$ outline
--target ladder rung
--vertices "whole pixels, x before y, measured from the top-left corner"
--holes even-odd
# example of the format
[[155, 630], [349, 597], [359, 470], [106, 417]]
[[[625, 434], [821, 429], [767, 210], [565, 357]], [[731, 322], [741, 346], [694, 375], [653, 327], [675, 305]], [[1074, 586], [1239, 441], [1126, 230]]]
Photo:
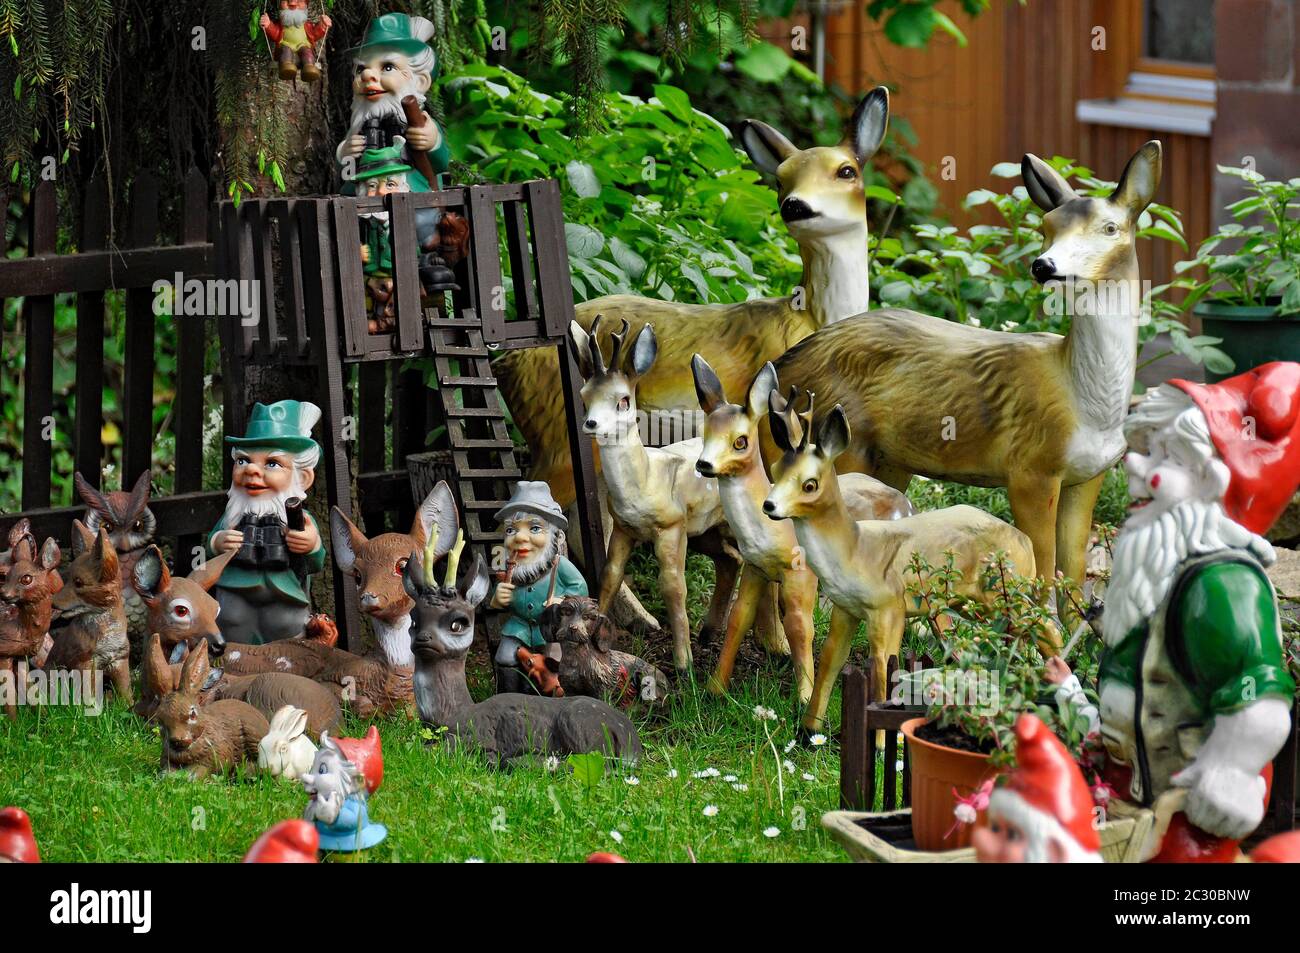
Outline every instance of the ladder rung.
[[444, 357], [469, 357], [486, 358], [491, 355], [485, 347], [465, 346], [447, 346], [435, 343], [434, 350], [435, 356]]
[[431, 318], [424, 321], [427, 327], [438, 329], [481, 329], [481, 323], [476, 319], [436, 318]]
[[522, 473], [519, 469], [509, 468], [461, 468], [456, 471], [459, 479], [521, 479]]
[[491, 418], [504, 419], [504, 412], [498, 408], [480, 408], [448, 407], [445, 411], [446, 415], [450, 417], [481, 418]]
[[454, 435], [452, 441], [454, 450], [488, 449], [511, 450], [516, 449], [515, 444], [508, 439], [474, 438], [457, 439]]
[[467, 386], [496, 387], [497, 383], [496, 379], [492, 377], [463, 376], [447, 375], [439, 378], [439, 382], [440, 386]]
[[504, 500], [464, 500], [462, 506], [463, 509], [469, 511], [495, 511], [506, 505], [508, 501]]

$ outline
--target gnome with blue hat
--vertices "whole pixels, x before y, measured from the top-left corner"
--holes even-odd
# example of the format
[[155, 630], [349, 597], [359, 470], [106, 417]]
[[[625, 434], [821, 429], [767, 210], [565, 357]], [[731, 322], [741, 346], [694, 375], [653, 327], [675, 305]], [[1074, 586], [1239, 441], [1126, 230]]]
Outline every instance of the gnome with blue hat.
[[504, 526], [505, 567], [489, 598], [490, 608], [508, 610], [509, 614], [501, 629], [502, 638], [494, 658], [498, 693], [519, 692], [528, 689], [527, 678], [519, 667], [517, 654], [519, 649], [540, 650], [546, 643], [538, 623], [546, 606], [560, 602], [567, 596], [588, 596], [588, 587], [580, 571], [565, 555], [565, 534], [568, 522], [559, 504], [554, 500], [546, 483], [539, 481], [519, 481], [512, 497], [495, 515]]
[[302, 634], [311, 610], [307, 590], [310, 575], [325, 568], [325, 550], [314, 520], [302, 508], [322, 451], [310, 433], [322, 414], [314, 403], [284, 400], [267, 405], [255, 404], [244, 437], [225, 437], [234, 461], [226, 511], [207, 539], [208, 555], [235, 552], [214, 588], [220, 607], [220, 628], [226, 642], [262, 643]]

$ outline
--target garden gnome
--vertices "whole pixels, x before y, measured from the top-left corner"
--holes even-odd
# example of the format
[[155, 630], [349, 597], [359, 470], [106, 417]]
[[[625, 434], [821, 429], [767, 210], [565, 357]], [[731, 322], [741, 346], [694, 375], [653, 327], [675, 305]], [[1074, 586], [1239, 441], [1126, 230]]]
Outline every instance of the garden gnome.
[[321, 450], [310, 432], [322, 414], [315, 404], [286, 399], [267, 405], [255, 403], [245, 436], [228, 438], [234, 461], [226, 511], [207, 539], [208, 556], [235, 551], [214, 589], [220, 606], [220, 629], [226, 642], [261, 643], [301, 635], [311, 611], [307, 590], [310, 575], [324, 569], [325, 551], [316, 525], [302, 504], [312, 485]]
[[538, 481], [519, 481], [512, 497], [495, 515], [504, 526], [505, 569], [492, 592], [488, 603], [491, 608], [509, 610], [509, 617], [502, 626], [502, 637], [494, 658], [498, 693], [518, 692], [527, 688], [525, 677], [519, 667], [518, 649], [537, 650], [546, 644], [538, 622], [544, 609], [570, 595], [588, 596], [587, 584], [581, 573], [565, 554], [565, 533], [568, 523], [561, 507], [553, 499], [546, 483]]
[[0, 810], [0, 863], [40, 863], [40, 857], [29, 817], [21, 808], [11, 806]]
[[383, 770], [382, 749], [377, 728], [372, 725], [363, 739], [332, 738], [324, 731], [311, 771], [301, 777], [301, 781], [310, 798], [304, 814], [305, 820], [314, 822], [321, 851], [353, 852], [370, 848], [382, 842], [387, 836], [386, 826], [370, 821], [368, 814], [368, 799], [382, 784]]
[[319, 846], [319, 838], [316, 828], [306, 820], [292, 819], [279, 822], [262, 834], [253, 844], [243, 859], [242, 863], [316, 863]]
[[260, 18], [260, 26], [274, 49], [273, 55], [278, 65], [280, 79], [293, 81], [300, 73], [305, 82], [317, 81], [321, 75], [315, 52], [315, 45], [324, 39], [333, 23], [328, 14], [312, 20], [308, 15], [307, 0], [280, 0], [278, 22], [273, 22], [265, 11]]
[[1276, 557], [1262, 533], [1270, 527], [1300, 484], [1300, 363], [1274, 362], [1210, 386], [1175, 379], [1149, 393], [1124, 423], [1130, 452], [1125, 459], [1134, 506], [1116, 544], [1103, 621], [1104, 653], [1099, 674], [1101, 733], [1108, 755], [1106, 781], [1126, 798], [1146, 806], [1172, 791], [1185, 791], [1184, 806], [1173, 814], [1155, 861], [1210, 862], [1237, 859], [1237, 843], [1259, 825], [1265, 810], [1270, 763], [1288, 737], [1294, 685], [1284, 658], [1276, 593], [1264, 570]]
[[980, 863], [1101, 863], [1100, 842], [1095, 823], [1094, 799], [1076, 763], [1062, 743], [1035, 714], [1021, 714], [1015, 725], [1017, 765], [1005, 784], [994, 789], [988, 805], [988, 827], [977, 827], [972, 833], [972, 843]]
[[433, 177], [447, 169], [450, 153], [441, 127], [422, 109], [437, 67], [435, 52], [428, 44], [434, 33], [434, 25], [425, 18], [399, 13], [386, 13], [371, 21], [360, 45], [351, 51], [354, 59], [353, 104], [348, 132], [336, 148], [336, 159], [341, 166], [345, 195], [354, 192], [351, 180], [365, 150], [391, 148], [400, 136], [399, 148], [404, 162], [414, 170], [409, 175], [410, 191], [425, 192], [434, 187]]

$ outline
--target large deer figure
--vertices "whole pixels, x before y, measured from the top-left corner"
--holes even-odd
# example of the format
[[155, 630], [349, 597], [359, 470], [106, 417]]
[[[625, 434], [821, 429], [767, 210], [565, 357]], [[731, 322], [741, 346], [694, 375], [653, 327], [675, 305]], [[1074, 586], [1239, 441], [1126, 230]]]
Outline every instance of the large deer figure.
[[[888, 91], [882, 86], [865, 95], [846, 124], [841, 144], [800, 150], [767, 123], [747, 119], [741, 131], [741, 142], [758, 169], [777, 177], [780, 214], [799, 246], [805, 273], [792, 296], [723, 304], [672, 302], [631, 295], [606, 296], [577, 305], [576, 320], [588, 332], [597, 314], [628, 322], [634, 338], [644, 324], [654, 323], [663, 353], [657, 367], [641, 383], [639, 402], [641, 411], [695, 413], [695, 400], [688, 359], [698, 351], [715, 367], [725, 387], [739, 394], [762, 365], [817, 329], [868, 309], [868, 226], [862, 174], [884, 138], [889, 118]], [[556, 501], [567, 507], [575, 497], [557, 352], [551, 348], [512, 350], [492, 363], [501, 391], [532, 453], [531, 478], [547, 482]]]
[[[673, 642], [674, 663], [679, 672], [689, 670], [692, 657], [686, 602], [685, 564], [688, 538], [721, 534], [726, 528], [717, 482], [695, 471], [703, 441], [695, 437], [660, 448], [644, 446], [638, 426], [638, 390], [641, 381], [656, 362], [657, 342], [653, 326], [645, 323], [633, 342], [628, 370], [620, 369], [619, 358], [629, 323], [623, 321], [622, 331], [611, 335], [613, 343], [608, 366], [604, 361], [596, 335], [600, 321], [598, 317], [589, 336], [576, 321], [570, 324], [569, 340], [585, 380], [581, 393], [585, 409], [583, 429], [603, 451], [604, 467], [601, 474], [611, 518], [607, 557], [600, 581], [599, 608], [605, 613], [623, 582], [626, 561], [637, 543], [651, 543], [658, 561], [660, 590], [667, 606]], [[712, 628], [721, 629], [738, 566], [730, 560], [719, 560], [713, 598], [708, 615]]]
[[[809, 700], [813, 685], [813, 612], [817, 591], [817, 577], [801, 557], [793, 525], [789, 520], [777, 521], [764, 516], [763, 505], [773, 487], [759, 455], [759, 423], [768, 414], [769, 399], [779, 384], [772, 363], [764, 364], [749, 386], [744, 406], [728, 402], [721, 380], [701, 355], [695, 354], [691, 361], [700, 408], [706, 413], [696, 470], [703, 476], [717, 479], [722, 507], [744, 561], [736, 595], [728, 615], [723, 646], [707, 688], [718, 695], [727, 689], [741, 641], [753, 625], [762, 599], [766, 597], [769, 583], [778, 583], [783, 622], [795, 668], [796, 691], [801, 704]], [[906, 495], [864, 474], [845, 474], [839, 483], [849, 512], [854, 519], [890, 520], [912, 515], [913, 509]]]
[[798, 544], [833, 605], [829, 633], [818, 662], [812, 694], [802, 724], [807, 731], [821, 728], [831, 690], [846, 660], [858, 622], [865, 622], [872, 655], [876, 698], [885, 698], [888, 657], [898, 654], [907, 615], [928, 614], [930, 606], [916, 604], [906, 595], [909, 565], [914, 552], [936, 567], [945, 566], [950, 551], [962, 578], [954, 586], [954, 595], [986, 601], [994, 595], [982, 585], [982, 563], [995, 553], [1005, 553], [1011, 566], [1019, 575], [1034, 577], [1033, 549], [1026, 534], [975, 507], [960, 505], [890, 521], [856, 520], [848, 509], [834, 462], [850, 445], [850, 429], [843, 408], [837, 404], [818, 428], [815, 445], [811, 440], [811, 399], [805, 428], [789, 407], [775, 401], [769, 416], [771, 433], [783, 456], [774, 465], [774, 483], [762, 509], [772, 520], [791, 519]]
[[[774, 363], [781, 380], [815, 391], [819, 398], [842, 406], [853, 436], [838, 464], [840, 471], [860, 470], [904, 490], [913, 474], [977, 485], [1007, 487], [1015, 523], [1033, 540], [1037, 570], [1050, 579], [1057, 569], [1076, 583], [1082, 582], [1092, 513], [1105, 473], [1125, 451], [1122, 426], [1134, 385], [1137, 324], [1141, 300], [1136, 249], [1139, 216], [1153, 199], [1161, 178], [1161, 145], [1150, 140], [1129, 161], [1114, 191], [1105, 198], [1080, 197], [1056, 171], [1031, 153], [1023, 158], [1022, 176], [1030, 197], [1043, 211], [1044, 246], [1030, 269], [1039, 283], [1058, 282], [1073, 317], [1068, 334], [998, 332], [899, 309], [873, 311], [824, 328], [799, 343]], [[769, 434], [762, 451], [770, 465], [781, 452]]]

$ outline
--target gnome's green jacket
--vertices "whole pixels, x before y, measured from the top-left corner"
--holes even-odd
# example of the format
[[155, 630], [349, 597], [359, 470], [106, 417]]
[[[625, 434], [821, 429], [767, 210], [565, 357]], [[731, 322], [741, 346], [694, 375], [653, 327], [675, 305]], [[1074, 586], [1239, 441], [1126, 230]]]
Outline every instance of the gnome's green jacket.
[[364, 274], [368, 275], [389, 276], [393, 275], [393, 257], [390, 228], [388, 222], [375, 219], [362, 219], [362, 242], [369, 248], [369, 256], [363, 267]]
[[[501, 636], [514, 638], [531, 649], [545, 644], [538, 622], [545, 605], [550, 585], [551, 574], [549, 570], [528, 586], [515, 587], [509, 611], [511, 617], [502, 625]], [[586, 580], [576, 566], [565, 557], [560, 556], [554, 598], [561, 599], [570, 596], [585, 596], [589, 594]]]
[[[264, 585], [281, 593], [287, 600], [310, 606], [310, 600], [303, 586], [303, 580], [291, 568], [269, 571], [253, 569], [232, 561], [223, 571], [217, 583], [219, 587], [234, 590], [255, 588]], [[291, 562], [304, 567], [305, 575], [309, 576], [323, 570], [326, 562], [323, 536], [314, 551], [304, 555], [291, 554]], [[205, 548], [210, 557], [218, 555], [211, 542], [215, 534], [226, 528], [224, 515], [218, 522], [207, 538]]]

